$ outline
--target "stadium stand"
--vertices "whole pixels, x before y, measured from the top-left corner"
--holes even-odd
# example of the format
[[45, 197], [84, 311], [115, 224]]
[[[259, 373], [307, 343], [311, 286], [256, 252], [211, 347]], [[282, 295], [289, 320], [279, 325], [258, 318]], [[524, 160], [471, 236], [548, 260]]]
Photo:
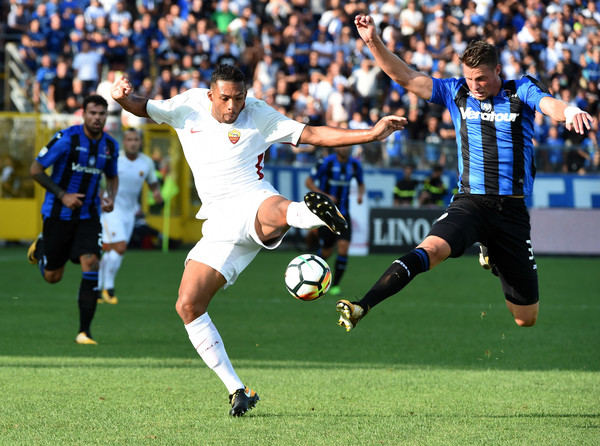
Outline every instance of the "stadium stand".
[[[189, 88], [207, 86], [215, 63], [234, 63], [244, 71], [249, 83], [249, 92], [298, 120], [346, 126], [351, 125], [356, 112], [366, 124], [386, 113], [405, 113], [413, 123], [403, 135], [379, 145], [358, 148], [355, 154], [374, 166], [397, 166], [410, 162], [424, 169], [439, 163], [452, 170], [455, 149], [438, 134], [443, 128], [442, 110], [410, 95], [368, 63], [371, 57], [356, 32], [352, 18], [359, 13], [371, 13], [388, 47], [419, 69], [439, 77], [460, 76], [459, 55], [470, 40], [482, 37], [498, 46], [505, 77], [533, 76], [541, 80], [554, 94], [594, 115], [596, 128], [584, 137], [563, 131], [563, 127], [541, 118], [537, 129], [538, 167], [547, 170], [582, 174], [600, 170], [598, 139], [600, 64], [600, 21], [599, 2], [581, 0], [557, 1], [416, 0], [367, 2], [356, 0], [225, 0], [215, 1], [139, 0], [69, 1], [13, 0], [2, 3], [0, 41], [4, 78], [2, 83], [5, 111], [56, 113], [74, 111], [85, 92], [95, 91], [110, 73], [126, 72], [144, 93], [155, 98], [170, 96]], [[292, 154], [282, 149], [272, 151], [270, 163], [312, 163], [320, 148], [303, 148]], [[429, 153], [414, 149], [414, 141], [429, 141]], [[57, 76], [61, 78], [61, 101], [54, 99]]]

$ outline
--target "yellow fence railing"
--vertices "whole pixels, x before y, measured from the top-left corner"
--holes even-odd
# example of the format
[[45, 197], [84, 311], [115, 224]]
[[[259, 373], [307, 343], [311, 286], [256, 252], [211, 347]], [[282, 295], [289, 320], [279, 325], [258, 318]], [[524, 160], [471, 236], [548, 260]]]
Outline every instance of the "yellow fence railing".
[[[45, 191], [30, 178], [29, 169], [38, 152], [52, 137], [59, 130], [82, 122], [80, 117], [71, 115], [22, 114], [17, 113], [0, 113], [0, 240], [32, 240], [41, 231], [42, 223], [40, 211]], [[166, 125], [147, 124], [139, 127], [143, 132], [144, 152], [153, 158], [162, 182], [169, 176], [178, 187], [179, 192], [170, 202], [168, 226], [170, 230], [170, 237], [188, 243], [197, 241], [201, 235], [201, 222], [195, 219], [195, 215], [200, 205], [193, 183], [191, 172], [184, 160], [180, 145], [175, 132]], [[146, 187], [142, 193], [141, 205], [148, 224], [163, 233], [164, 217], [164, 207], [153, 205], [148, 199], [149, 195]], [[122, 136], [122, 131], [119, 119], [112, 116], [107, 123], [107, 128], [110, 134], [120, 141]]]

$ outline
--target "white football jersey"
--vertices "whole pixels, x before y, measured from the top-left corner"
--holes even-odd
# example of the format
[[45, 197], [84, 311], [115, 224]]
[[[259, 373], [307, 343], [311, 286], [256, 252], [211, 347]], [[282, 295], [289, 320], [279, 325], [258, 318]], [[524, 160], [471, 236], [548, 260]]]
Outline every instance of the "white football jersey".
[[135, 160], [131, 160], [126, 156], [124, 152], [121, 152], [118, 158], [118, 176], [119, 180], [118, 189], [114, 205], [114, 211], [122, 212], [126, 214], [135, 212], [139, 206], [139, 197], [144, 181], [146, 181], [150, 184], [156, 183], [157, 179], [154, 164], [151, 158], [140, 152]]
[[170, 99], [161, 101], [149, 100], [147, 104], [147, 112], [154, 121], [171, 125], [177, 132], [187, 161], [192, 171], [197, 191], [202, 203], [198, 218], [207, 218], [213, 208], [217, 207], [219, 203], [249, 191], [261, 189], [265, 182], [263, 172], [265, 151], [275, 142], [297, 144], [305, 125], [281, 114], [261, 100], [247, 97], [245, 105], [234, 124], [219, 123], [211, 114], [212, 103], [208, 97], [208, 89], [191, 89]]

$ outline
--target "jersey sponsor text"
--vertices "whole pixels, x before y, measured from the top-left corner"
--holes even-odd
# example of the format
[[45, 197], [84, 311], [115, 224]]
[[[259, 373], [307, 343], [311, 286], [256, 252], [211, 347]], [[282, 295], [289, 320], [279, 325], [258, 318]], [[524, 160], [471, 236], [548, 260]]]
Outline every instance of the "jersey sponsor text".
[[461, 107], [460, 109], [461, 117], [467, 120], [475, 120], [480, 119], [483, 121], [511, 122], [515, 122], [519, 115], [518, 113], [499, 113], [491, 111], [492, 112], [483, 112], [474, 110], [470, 107], [465, 108]]

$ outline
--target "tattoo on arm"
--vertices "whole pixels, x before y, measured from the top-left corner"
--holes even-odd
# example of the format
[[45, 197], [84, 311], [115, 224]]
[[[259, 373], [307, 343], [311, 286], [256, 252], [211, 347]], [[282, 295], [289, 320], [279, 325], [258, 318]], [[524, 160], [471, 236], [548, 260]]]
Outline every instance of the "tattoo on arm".
[[62, 199], [66, 192], [58, 186], [45, 172], [41, 172], [32, 176], [35, 181], [36, 181], [46, 189], [52, 193], [58, 197], [56, 198]]

